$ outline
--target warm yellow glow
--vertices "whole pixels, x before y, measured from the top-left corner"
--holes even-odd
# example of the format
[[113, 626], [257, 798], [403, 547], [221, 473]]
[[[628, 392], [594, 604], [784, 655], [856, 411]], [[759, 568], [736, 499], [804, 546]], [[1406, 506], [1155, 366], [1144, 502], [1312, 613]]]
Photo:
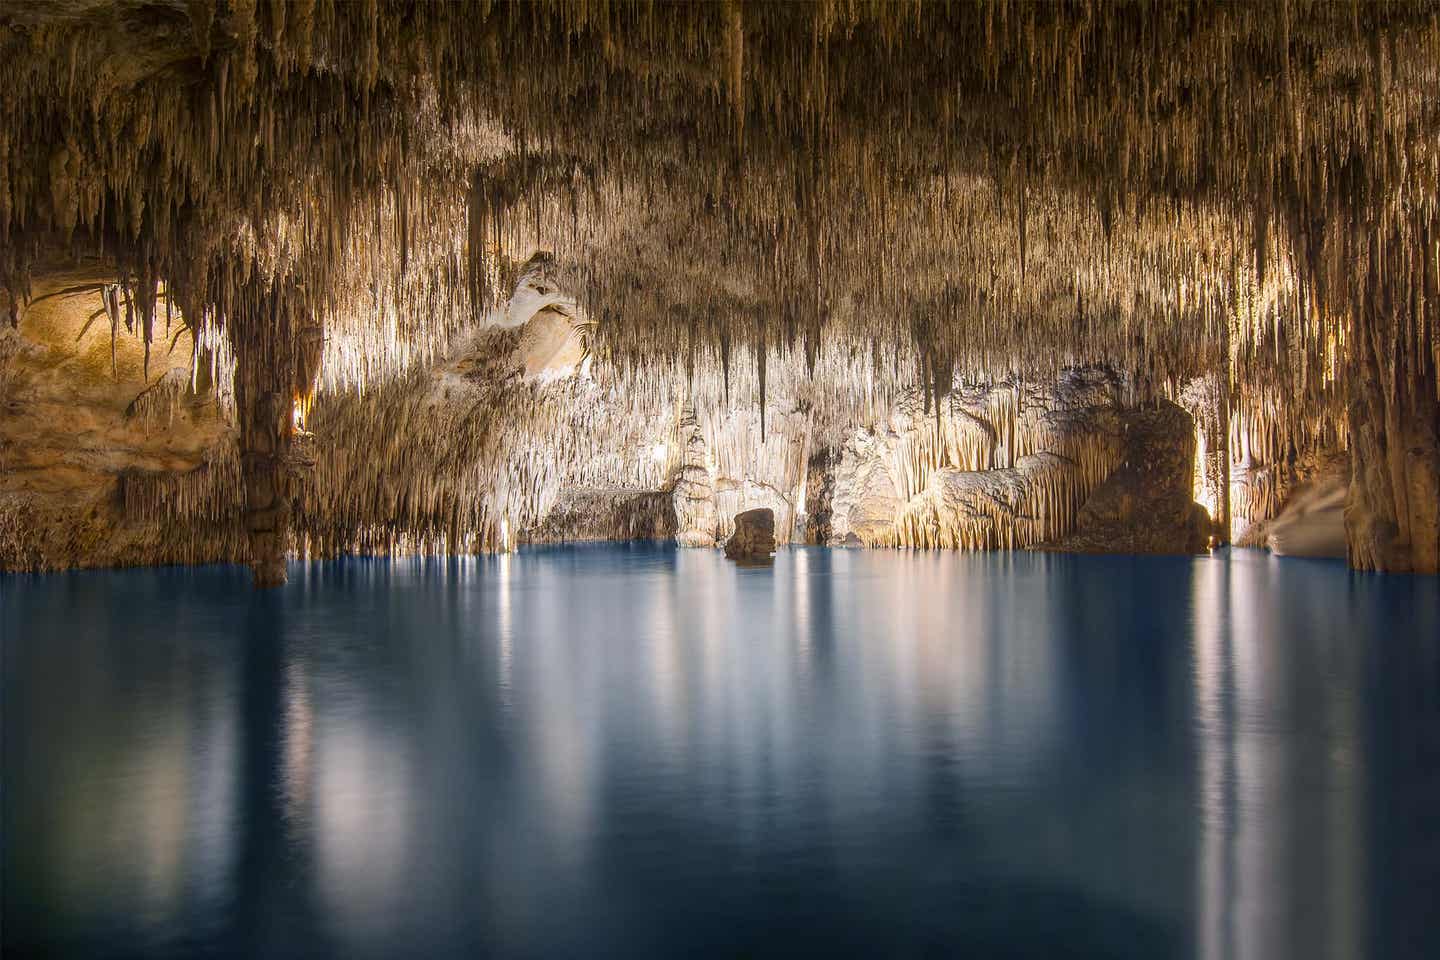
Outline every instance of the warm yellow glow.
[[297, 396], [293, 399], [292, 412], [292, 424], [296, 432], [305, 433], [309, 412], [313, 404], [313, 394], [311, 397]]
[[1206, 483], [1206, 467], [1209, 451], [1206, 444], [1205, 430], [1197, 419], [1195, 425], [1195, 454], [1192, 484], [1192, 498], [1204, 507], [1212, 519], [1218, 516], [1218, 493]]
[[1324, 357], [1325, 361], [1324, 374], [1324, 382], [1328, 384], [1338, 383], [1341, 369], [1344, 358], [1345, 342], [1345, 333], [1343, 324], [1335, 323], [1326, 334]]

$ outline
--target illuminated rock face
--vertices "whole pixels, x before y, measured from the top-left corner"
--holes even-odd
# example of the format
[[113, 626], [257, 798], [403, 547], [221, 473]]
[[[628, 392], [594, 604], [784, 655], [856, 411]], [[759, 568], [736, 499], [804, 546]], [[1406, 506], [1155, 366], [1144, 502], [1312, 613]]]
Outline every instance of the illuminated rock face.
[[762, 563], [771, 559], [776, 548], [774, 512], [768, 508], [756, 508], [735, 515], [733, 522], [734, 531], [725, 543], [725, 554], [727, 558], [741, 562]]
[[[146, 368], [143, 344], [121, 327], [113, 346], [102, 302], [106, 273], [77, 272], [55, 276], [33, 288], [34, 301], [15, 329], [0, 321], [0, 571], [65, 569], [69, 567], [243, 561], [248, 557], [238, 508], [215, 512], [189, 498], [206, 476], [238, 497], [240, 465], [222, 451], [234, 448], [234, 426], [227, 421], [228, 383], [214, 381], [204, 363], [191, 377], [191, 340], [188, 329], [171, 330], [176, 349], [154, 351]], [[163, 491], [141, 478], [164, 476]]]
[[879, 428], [855, 432], [846, 442], [836, 463], [830, 501], [829, 542], [854, 545], [965, 549], [1020, 549], [1067, 534], [1084, 499], [1119, 463], [1125, 415], [1122, 383], [1109, 372], [1095, 368], [1068, 370], [1057, 378], [979, 384], [953, 383], [950, 393], [928, 412], [916, 394], [905, 394]]
[[[57, 514], [35, 513], [46, 497], [14, 485], [44, 470], [8, 474], [10, 541], [0, 559], [11, 570], [184, 559], [246, 561], [265, 548], [260, 582], [277, 582], [286, 556], [509, 549], [518, 544], [603, 539], [671, 539], [685, 547], [710, 547], [730, 536], [735, 513], [767, 508], [776, 542], [796, 536], [821, 544], [1016, 550], [1072, 533], [1084, 500], [1121, 461], [1130, 417], [1121, 380], [1101, 368], [1072, 369], [1053, 379], [974, 384], [957, 379], [937, 406], [913, 392], [903, 393], [865, 429], [835, 430], [791, 394], [804, 386], [798, 379], [772, 400], [763, 439], [757, 411], [745, 406], [712, 406], [699, 418], [677, 382], [643, 400], [615, 383], [604, 365], [581, 370], [577, 320], [545, 307], [515, 329], [488, 327], [459, 340], [451, 356], [429, 370], [382, 389], [339, 396], [313, 410], [304, 431], [284, 437], [288, 403], [266, 421], [286, 450], [246, 472], [236, 432], [215, 416], [208, 432], [194, 437], [187, 410], [204, 409], [202, 396], [148, 414], [150, 444], [193, 444], [187, 459], [167, 464], [115, 455], [87, 481], [89, 501], [104, 506], [80, 533]], [[70, 437], [54, 434], [39, 444], [44, 396], [17, 391], [7, 432], [54, 450], [47, 463], [79, 457]], [[47, 313], [38, 306], [19, 333], [7, 332], [10, 382], [32, 384], [29, 356]], [[81, 408], [124, 425], [122, 411], [105, 412], [96, 397], [75, 395]], [[164, 552], [165, 537], [184, 530], [188, 553]], [[144, 389], [138, 376], [131, 386], [104, 387], [126, 397]], [[121, 339], [121, 368], [138, 345]]]
[[[1330, 449], [1300, 451], [1280, 456], [1276, 462], [1256, 462], [1253, 457], [1231, 466], [1232, 496], [1236, 507], [1237, 545], [1248, 547], [1267, 547], [1271, 529], [1285, 514], [1292, 513], [1300, 502], [1309, 502], [1317, 492], [1348, 491], [1351, 470], [1348, 450]], [[1343, 543], [1339, 555], [1345, 556]]]

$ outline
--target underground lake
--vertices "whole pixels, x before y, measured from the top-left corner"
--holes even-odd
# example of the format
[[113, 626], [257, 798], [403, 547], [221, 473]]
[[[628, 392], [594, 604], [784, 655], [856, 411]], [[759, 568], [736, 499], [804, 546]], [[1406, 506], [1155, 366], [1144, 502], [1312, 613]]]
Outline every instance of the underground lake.
[[770, 568], [736, 567], [716, 552], [637, 543], [524, 549], [501, 557], [292, 562], [286, 588], [252, 592], [244, 568], [215, 566], [0, 577], [4, 691], [4, 939], [16, 956], [742, 956], [760, 954], [1209, 957], [1421, 957], [1440, 947], [1433, 911], [1440, 882], [1440, 594], [1435, 579], [1351, 573], [1341, 561], [1279, 559], [1249, 549], [1173, 558], [783, 548]]

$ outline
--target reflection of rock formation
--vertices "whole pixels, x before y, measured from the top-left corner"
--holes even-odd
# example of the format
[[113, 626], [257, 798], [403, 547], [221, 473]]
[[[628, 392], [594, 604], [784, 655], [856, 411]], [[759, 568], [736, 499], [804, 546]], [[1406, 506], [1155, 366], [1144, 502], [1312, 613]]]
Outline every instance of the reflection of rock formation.
[[1320, 596], [1285, 578], [1302, 576], [1305, 569], [1267, 563], [1262, 555], [1233, 551], [1227, 564], [1197, 564], [1193, 569], [1195, 731], [1200, 830], [1196, 862], [1197, 955], [1205, 960], [1278, 956], [1347, 957], [1387, 954], [1367, 946], [1367, 854], [1380, 845], [1366, 831], [1367, 766], [1385, 750], [1366, 750], [1363, 699], [1354, 696], [1366, 672], [1364, 645], [1352, 642], [1366, 617], [1364, 591]]
[[[148, 572], [126, 572], [119, 590], [128, 609], [122, 624], [93, 619], [76, 629], [15, 629], [15, 622], [54, 626], [78, 610], [72, 586], [51, 578], [0, 586], [0, 608], [20, 621], [0, 620], [0, 635], [5, 636], [7, 678], [25, 676], [5, 689], [5, 956], [94, 955], [138, 952], [116, 946], [117, 938], [140, 937], [152, 951], [188, 921], [223, 926], [230, 918], [238, 887], [235, 869], [245, 853], [234, 827], [243, 818], [241, 760], [245, 739], [238, 702], [243, 686], [232, 646], [221, 637], [201, 655], [165, 638], [190, 633], [198, 608], [176, 597], [175, 585]], [[65, 946], [58, 949], [54, 931], [63, 932]]]

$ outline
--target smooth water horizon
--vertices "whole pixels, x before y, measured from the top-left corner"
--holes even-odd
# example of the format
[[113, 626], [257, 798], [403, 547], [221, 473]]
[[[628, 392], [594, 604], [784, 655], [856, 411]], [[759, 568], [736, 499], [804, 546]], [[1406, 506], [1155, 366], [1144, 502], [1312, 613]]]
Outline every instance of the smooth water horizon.
[[1440, 957], [1440, 579], [1351, 573], [1343, 564], [1228, 550], [1198, 558], [781, 549], [772, 568], [736, 568], [717, 553], [644, 543], [531, 548], [508, 556], [292, 563], [285, 588], [254, 593], [241, 567], [197, 567], [0, 576], [4, 956], [567, 957], [878, 955], [1332, 958]]

